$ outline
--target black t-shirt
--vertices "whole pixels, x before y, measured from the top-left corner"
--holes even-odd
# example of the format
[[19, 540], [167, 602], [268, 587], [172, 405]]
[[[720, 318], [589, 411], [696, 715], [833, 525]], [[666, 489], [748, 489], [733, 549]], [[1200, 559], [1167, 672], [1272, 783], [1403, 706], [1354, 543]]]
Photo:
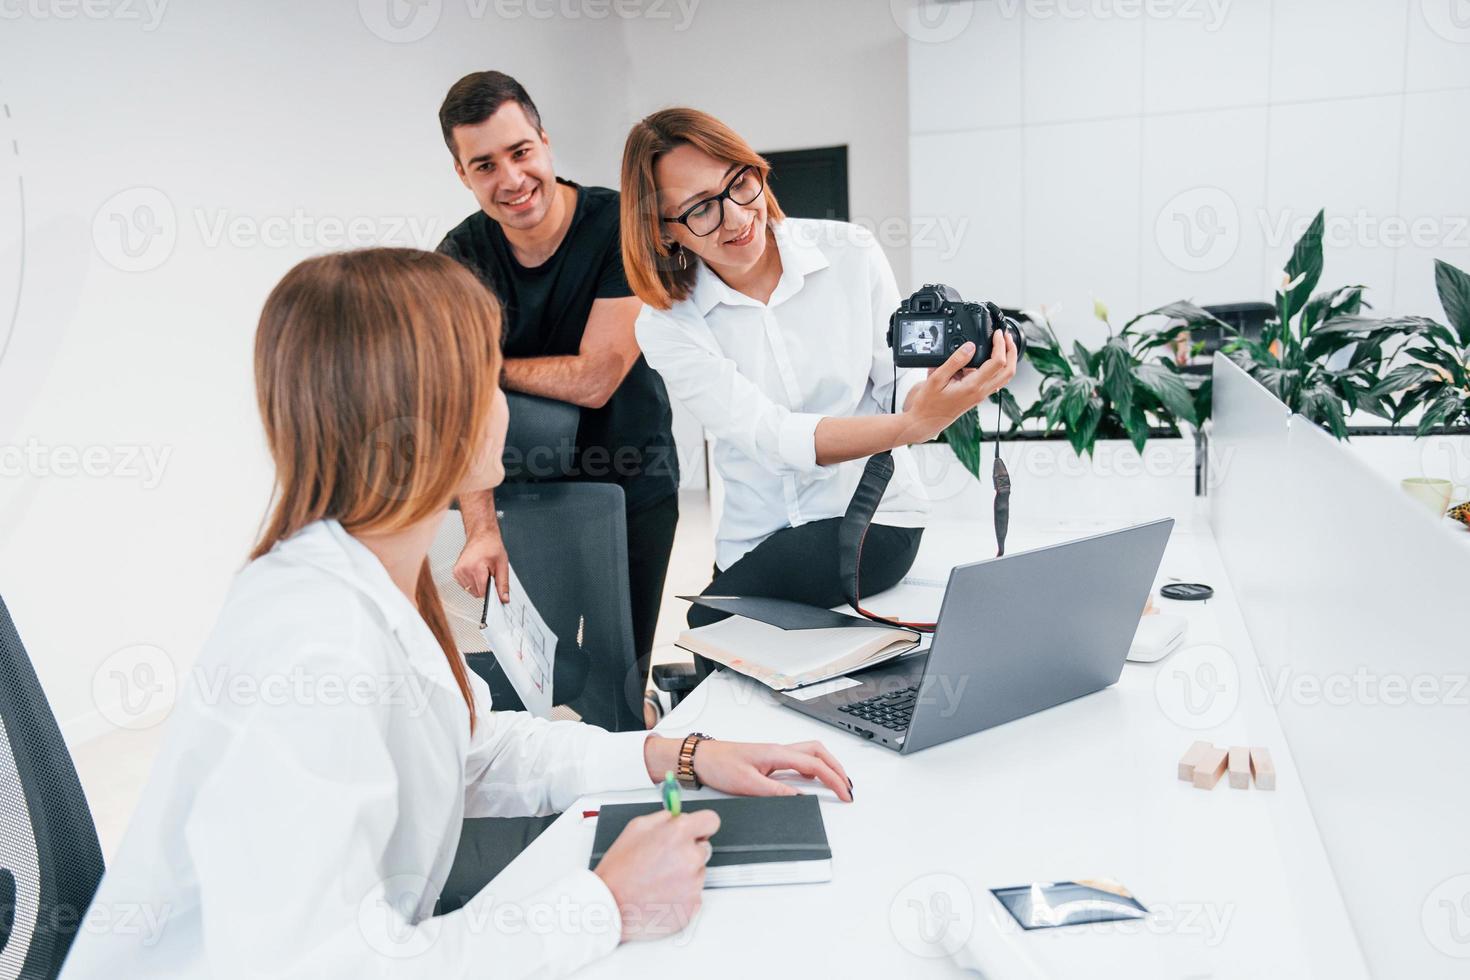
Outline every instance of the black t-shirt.
[[[577, 355], [594, 300], [632, 296], [621, 264], [619, 194], [607, 188], [581, 186], [557, 179], [578, 191], [573, 216], [563, 241], [553, 255], [537, 268], [520, 265], [499, 225], [479, 210], [447, 234], [438, 249], [471, 269], [499, 297], [504, 311], [502, 345], [507, 358]], [[677, 491], [678, 466], [671, 429], [671, 410], [663, 382], [641, 355], [615, 393], [601, 409], [582, 408], [572, 478], [622, 485], [630, 512], [652, 504]]]

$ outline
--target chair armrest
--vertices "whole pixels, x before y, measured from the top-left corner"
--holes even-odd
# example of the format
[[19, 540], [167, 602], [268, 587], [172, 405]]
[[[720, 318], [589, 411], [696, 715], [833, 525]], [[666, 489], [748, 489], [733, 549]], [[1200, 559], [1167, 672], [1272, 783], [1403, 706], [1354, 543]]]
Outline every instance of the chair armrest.
[[698, 685], [700, 679], [693, 663], [676, 663], [672, 664], [659, 664], [652, 667], [652, 679], [655, 686], [660, 690], [670, 694], [681, 694], [686, 693]]

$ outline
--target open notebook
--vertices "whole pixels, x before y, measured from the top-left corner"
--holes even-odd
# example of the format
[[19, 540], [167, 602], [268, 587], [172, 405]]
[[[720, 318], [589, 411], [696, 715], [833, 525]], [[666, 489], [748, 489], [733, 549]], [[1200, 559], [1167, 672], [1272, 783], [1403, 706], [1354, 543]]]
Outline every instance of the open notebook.
[[836, 677], [898, 657], [918, 646], [921, 637], [917, 632], [783, 600], [700, 596], [685, 599], [733, 614], [722, 621], [682, 632], [677, 642], [678, 647], [710, 659], [757, 680], [775, 690], [786, 691]]

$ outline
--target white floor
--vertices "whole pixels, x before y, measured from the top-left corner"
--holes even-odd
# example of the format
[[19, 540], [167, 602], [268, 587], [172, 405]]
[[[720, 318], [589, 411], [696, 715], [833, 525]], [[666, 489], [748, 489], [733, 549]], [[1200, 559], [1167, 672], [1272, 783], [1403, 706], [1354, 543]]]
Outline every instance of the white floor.
[[[73, 758], [96, 823], [104, 857], [110, 859], [120, 842], [166, 728], [166, 724], [138, 731], [121, 729], [72, 747]], [[687, 604], [674, 596], [702, 591], [709, 581], [714, 557], [713, 533], [707, 491], [686, 491], [680, 495], [680, 517], [655, 639], [654, 663], [689, 659], [672, 645], [684, 626]]]

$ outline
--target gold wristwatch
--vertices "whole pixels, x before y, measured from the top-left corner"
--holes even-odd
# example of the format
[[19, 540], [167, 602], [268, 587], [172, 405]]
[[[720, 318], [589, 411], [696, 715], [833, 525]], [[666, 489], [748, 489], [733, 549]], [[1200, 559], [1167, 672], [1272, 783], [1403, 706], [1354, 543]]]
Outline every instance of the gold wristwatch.
[[681, 784], [695, 789], [701, 789], [702, 785], [695, 773], [693, 767], [695, 753], [700, 742], [706, 740], [713, 740], [710, 736], [700, 733], [691, 733], [683, 740], [678, 755], [676, 777]]

